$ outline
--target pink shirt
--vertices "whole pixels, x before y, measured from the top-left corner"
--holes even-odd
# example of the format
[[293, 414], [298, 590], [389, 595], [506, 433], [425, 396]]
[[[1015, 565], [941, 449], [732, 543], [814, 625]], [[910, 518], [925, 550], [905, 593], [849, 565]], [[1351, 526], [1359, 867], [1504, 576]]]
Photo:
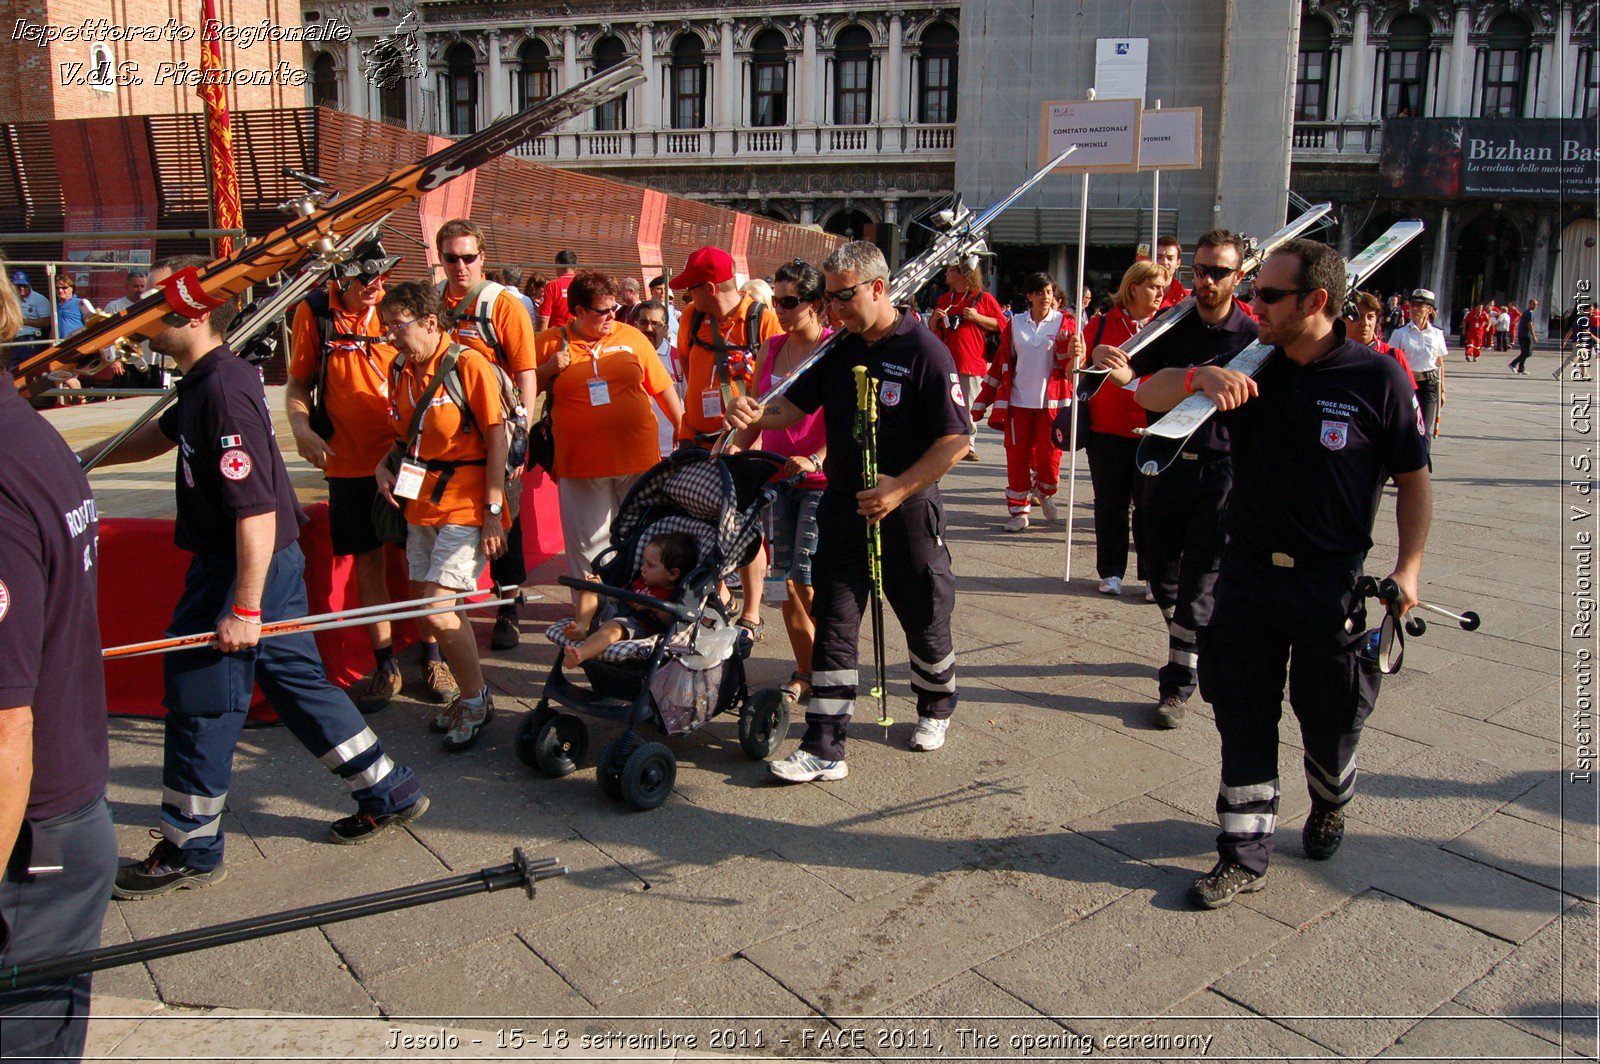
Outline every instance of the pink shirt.
[[[826, 432], [821, 408], [786, 429], [766, 429], [761, 435], [761, 446], [765, 449], [788, 457], [808, 456], [821, 450], [826, 445]], [[773, 368], [777, 354], [786, 340], [786, 333], [770, 337], [767, 343], [765, 365], [756, 386], [759, 393], [764, 394], [773, 386]], [[809, 490], [820, 490], [826, 486], [826, 479], [819, 469], [816, 473], [806, 475], [800, 486]], [[830, 335], [833, 329], [824, 326], [818, 342]]]

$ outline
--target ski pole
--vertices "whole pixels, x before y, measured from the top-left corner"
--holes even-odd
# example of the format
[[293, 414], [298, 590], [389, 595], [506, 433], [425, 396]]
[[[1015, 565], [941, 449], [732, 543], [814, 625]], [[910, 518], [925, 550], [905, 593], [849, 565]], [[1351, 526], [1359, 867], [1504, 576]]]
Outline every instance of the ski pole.
[[87, 973], [240, 942], [475, 894], [524, 885], [530, 899], [535, 897], [537, 881], [564, 875], [569, 871], [552, 857], [530, 861], [520, 847], [514, 849], [511, 863], [425, 883], [257, 917], [69, 955], [33, 965], [19, 965], [0, 971], [0, 988], [19, 990], [60, 982]]
[[[869, 520], [867, 524], [870, 613], [874, 646], [874, 685], [869, 694], [878, 702], [879, 713], [877, 723], [887, 729], [893, 722], [887, 711], [882, 579], [882, 551], [881, 528], [877, 522]], [[875, 390], [877, 382], [869, 376], [866, 366], [853, 366], [857, 389], [856, 437], [862, 452], [862, 481], [865, 489], [876, 488], [878, 481], [876, 446], [877, 407]]]
[[[376, 611], [384, 609], [395, 610], [393, 605], [361, 608], [369, 612], [348, 611], [318, 616], [288, 619], [263, 625], [259, 637], [263, 639], [295, 634], [334, 630], [386, 621], [397, 621], [452, 612], [481, 609], [526, 601], [527, 596], [520, 592], [479, 602], [461, 603], [457, 601], [385, 613]], [[167, 653], [180, 650], [215, 648], [215, 631], [192, 634], [103, 649], [103, 659], [111, 660]], [[465, 594], [489, 593], [487, 588]], [[459, 595], [442, 598], [460, 599]]]

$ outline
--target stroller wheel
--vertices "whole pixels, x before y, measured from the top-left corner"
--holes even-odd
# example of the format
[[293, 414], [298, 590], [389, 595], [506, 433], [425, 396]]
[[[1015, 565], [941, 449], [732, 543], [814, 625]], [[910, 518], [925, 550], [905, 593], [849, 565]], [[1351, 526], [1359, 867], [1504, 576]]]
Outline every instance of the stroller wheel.
[[614, 800], [621, 800], [623, 796], [621, 777], [628, 758], [640, 744], [638, 737], [631, 731], [624, 731], [609, 743], [603, 752], [597, 766], [597, 782], [603, 794]]
[[581, 719], [571, 714], [559, 713], [546, 720], [538, 730], [533, 743], [533, 756], [535, 767], [549, 776], [560, 777], [574, 772], [583, 762], [588, 743], [587, 727]]
[[654, 809], [663, 803], [671, 792], [676, 776], [676, 759], [671, 750], [662, 743], [649, 742], [640, 746], [629, 755], [622, 769], [620, 780], [622, 796], [629, 804], [640, 810]]
[[738, 729], [740, 743], [747, 755], [756, 760], [766, 760], [786, 738], [790, 721], [790, 703], [782, 689], [762, 689], [754, 694], [740, 710]]

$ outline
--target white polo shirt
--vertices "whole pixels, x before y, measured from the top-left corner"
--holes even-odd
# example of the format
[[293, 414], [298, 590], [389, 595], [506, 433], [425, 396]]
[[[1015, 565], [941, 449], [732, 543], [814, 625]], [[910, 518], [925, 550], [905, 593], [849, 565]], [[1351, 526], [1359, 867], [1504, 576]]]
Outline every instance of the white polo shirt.
[[1035, 322], [1028, 311], [1010, 318], [1013, 352], [1013, 374], [1009, 406], [1030, 409], [1044, 409], [1047, 385], [1055, 361], [1054, 340], [1061, 327], [1062, 314], [1053, 308], [1042, 321]]
[[1440, 363], [1447, 355], [1447, 343], [1443, 332], [1431, 324], [1420, 330], [1413, 323], [1408, 323], [1390, 335], [1388, 341], [1391, 346], [1403, 351], [1413, 375], [1436, 371]]

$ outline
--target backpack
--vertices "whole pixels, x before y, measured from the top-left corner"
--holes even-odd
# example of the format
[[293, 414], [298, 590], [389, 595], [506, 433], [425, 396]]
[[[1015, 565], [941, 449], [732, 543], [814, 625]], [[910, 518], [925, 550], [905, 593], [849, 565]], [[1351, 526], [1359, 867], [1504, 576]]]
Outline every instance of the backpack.
[[318, 374], [313, 393], [308, 426], [324, 440], [331, 440], [334, 430], [327, 408], [327, 374], [329, 345], [338, 342], [356, 342], [368, 348], [379, 341], [378, 337], [335, 331], [334, 314], [329, 293], [324, 287], [307, 294], [305, 302], [312, 314], [318, 337]]
[[[747, 370], [753, 372], [760, 343], [759, 330], [767, 307], [752, 299], [746, 318], [746, 342], [741, 345], [729, 345], [717, 329], [713, 329], [713, 339], [710, 343], [700, 340], [700, 330], [706, 319], [705, 312], [695, 310], [691, 316], [690, 341], [691, 347], [699, 346], [712, 352], [715, 359], [715, 368], [719, 386], [730, 386], [733, 377], [743, 375]], [[740, 352], [737, 365], [731, 352]], [[687, 360], [688, 352], [684, 352], [683, 357]]]
[[[495, 353], [492, 360], [503, 367], [505, 360], [504, 351], [495, 333], [492, 318], [492, 310], [501, 292], [506, 290], [504, 286], [492, 281], [485, 280], [479, 282], [466, 292], [454, 311], [446, 311], [443, 324], [446, 331], [454, 333], [460, 323], [465, 322], [474, 326], [480, 339]], [[446, 283], [442, 282], [438, 285], [439, 293], [443, 294]]]

